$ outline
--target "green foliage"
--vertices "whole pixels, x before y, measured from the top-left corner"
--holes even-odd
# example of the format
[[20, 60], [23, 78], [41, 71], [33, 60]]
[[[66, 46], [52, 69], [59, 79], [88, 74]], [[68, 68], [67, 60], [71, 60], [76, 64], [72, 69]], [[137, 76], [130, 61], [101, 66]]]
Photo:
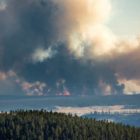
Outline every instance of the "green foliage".
[[140, 128], [131, 127], [129, 126], [125, 126], [121, 124], [116, 124], [111, 122], [103, 121], [97, 121], [94, 119], [88, 119], [70, 115], [66, 115], [62, 113], [59, 113], [47, 112], [43, 110], [39, 111], [34, 110], [26, 111], [20, 110], [22, 111], [18, 111], [7, 113], [1, 113], [0, 116], [0, 140], [140, 140]]

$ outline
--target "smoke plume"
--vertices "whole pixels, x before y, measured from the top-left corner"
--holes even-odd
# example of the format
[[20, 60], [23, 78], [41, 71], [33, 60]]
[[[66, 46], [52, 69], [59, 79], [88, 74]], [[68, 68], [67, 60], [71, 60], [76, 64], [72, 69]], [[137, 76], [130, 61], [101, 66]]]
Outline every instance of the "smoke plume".
[[[139, 38], [137, 38], [130, 40], [121, 39], [112, 33], [111, 29], [106, 25], [111, 16], [112, 10], [111, 0], [6, 0], [1, 2], [0, 3], [0, 82], [3, 82], [3, 85], [7, 86], [5, 80], [11, 82], [16, 85], [14, 89], [18, 89], [18, 91], [31, 95], [46, 95], [55, 94], [60, 95], [83, 94], [95, 94], [99, 95], [122, 94], [127, 91], [128, 92], [128, 80], [140, 81], [139, 68], [140, 64], [139, 63], [140, 43]], [[16, 76], [11, 80], [8, 75], [9, 71], [13, 71]]]

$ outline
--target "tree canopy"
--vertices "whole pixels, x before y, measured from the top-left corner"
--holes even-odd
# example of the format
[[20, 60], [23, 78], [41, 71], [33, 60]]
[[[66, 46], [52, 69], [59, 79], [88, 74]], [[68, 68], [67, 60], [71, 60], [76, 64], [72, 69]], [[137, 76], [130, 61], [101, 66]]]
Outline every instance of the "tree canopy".
[[20, 110], [18, 111], [12, 111], [9, 113], [1, 113], [0, 116], [0, 140], [140, 140], [140, 128], [133, 127], [128, 125], [124, 125], [120, 123], [116, 124], [112, 122], [104, 121], [96, 121], [95, 119], [91, 119], [83, 118], [77, 116], [73, 116], [69, 114], [68, 115], [61, 113], [52, 112], [48, 112], [44, 110], [36, 111], [38, 110], [30, 110], [26, 111]]

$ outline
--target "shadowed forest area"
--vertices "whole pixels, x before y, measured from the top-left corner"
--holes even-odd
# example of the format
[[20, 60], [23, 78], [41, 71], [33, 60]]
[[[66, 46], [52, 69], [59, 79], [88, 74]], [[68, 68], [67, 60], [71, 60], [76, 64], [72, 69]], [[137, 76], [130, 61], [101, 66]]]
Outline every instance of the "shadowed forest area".
[[12, 111], [8, 113], [5, 112], [0, 114], [0, 140], [139, 140], [140, 138], [140, 128], [133, 127], [126, 125], [128, 126], [126, 126], [122, 124], [116, 124], [112, 122], [102, 121], [97, 121], [94, 119], [81, 118], [77, 116], [67, 115], [66, 115], [62, 113], [48, 112], [44, 110], [36, 111], [38, 110], [29, 110], [27, 111], [21, 110], [17, 111]]

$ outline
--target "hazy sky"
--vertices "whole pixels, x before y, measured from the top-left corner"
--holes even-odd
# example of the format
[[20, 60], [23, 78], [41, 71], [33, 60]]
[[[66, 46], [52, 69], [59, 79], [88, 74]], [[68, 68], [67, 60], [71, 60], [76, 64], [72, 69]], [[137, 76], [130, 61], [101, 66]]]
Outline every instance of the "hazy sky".
[[112, 0], [112, 9], [113, 7], [112, 13], [112, 17], [109, 23], [111, 25], [109, 25], [116, 34], [129, 36], [132, 35], [140, 35], [140, 0]]

